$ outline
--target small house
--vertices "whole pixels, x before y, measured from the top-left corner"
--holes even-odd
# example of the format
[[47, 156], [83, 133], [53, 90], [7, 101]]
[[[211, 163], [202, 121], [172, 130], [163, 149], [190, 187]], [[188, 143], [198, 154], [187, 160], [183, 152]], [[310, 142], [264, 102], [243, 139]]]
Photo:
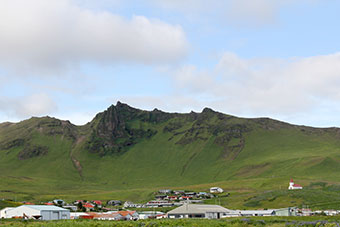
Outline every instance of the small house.
[[123, 216], [120, 214], [116, 212], [113, 213], [91, 213], [89, 214], [93, 216], [93, 219], [100, 220], [124, 220]]
[[159, 193], [162, 194], [171, 194], [172, 192], [172, 190], [170, 189], [163, 189], [159, 190]]
[[224, 191], [222, 188], [218, 187], [211, 187], [210, 189], [210, 193], [223, 193]]
[[102, 201], [98, 200], [93, 200], [92, 203], [93, 204], [97, 205], [98, 208], [101, 208], [102, 206]]
[[86, 210], [86, 211], [90, 212], [88, 211], [93, 211], [95, 207], [93, 204], [89, 203], [85, 203], [83, 206]]
[[171, 201], [178, 200], [178, 197], [176, 196], [169, 196], [167, 197], [168, 199], [169, 200]]
[[122, 202], [119, 200], [111, 200], [107, 202], [107, 205], [110, 206], [118, 206], [122, 205]]
[[186, 197], [187, 196], [191, 196], [192, 197], [196, 196], [196, 192], [185, 192]]
[[124, 208], [139, 208], [143, 206], [141, 204], [137, 204], [129, 201], [126, 201], [124, 204]]
[[139, 219], [157, 219], [164, 218], [166, 216], [165, 213], [157, 211], [146, 211], [142, 212], [139, 212]]
[[176, 195], [182, 195], [186, 192], [183, 190], [176, 190], [172, 192]]
[[117, 211], [116, 213], [120, 214], [125, 220], [137, 220], [139, 219], [139, 215], [138, 212], [134, 211]]
[[66, 205], [66, 203], [61, 199], [57, 199], [53, 200], [53, 202], [55, 205], [62, 206]]
[[163, 200], [169, 196], [162, 194], [158, 195], [155, 195], [155, 198], [159, 200]]

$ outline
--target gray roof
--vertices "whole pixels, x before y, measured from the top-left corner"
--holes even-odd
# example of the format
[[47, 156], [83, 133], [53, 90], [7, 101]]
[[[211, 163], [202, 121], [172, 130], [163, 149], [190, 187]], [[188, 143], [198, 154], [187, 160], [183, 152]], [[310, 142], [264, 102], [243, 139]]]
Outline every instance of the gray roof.
[[218, 205], [207, 205], [189, 204], [184, 204], [183, 206], [176, 208], [168, 212], [168, 214], [200, 214], [212, 212], [217, 213], [229, 213], [234, 212], [230, 210]]
[[50, 205], [23, 205], [20, 207], [26, 207], [37, 210], [41, 211], [45, 210], [43, 211], [68, 211], [70, 210], [66, 209], [56, 206]]

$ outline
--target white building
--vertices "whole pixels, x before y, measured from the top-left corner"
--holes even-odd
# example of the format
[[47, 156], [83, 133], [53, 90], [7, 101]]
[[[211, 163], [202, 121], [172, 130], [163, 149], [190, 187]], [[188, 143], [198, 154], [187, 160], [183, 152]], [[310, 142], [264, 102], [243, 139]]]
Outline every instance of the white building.
[[221, 188], [217, 187], [211, 187], [210, 189], [210, 193], [222, 193], [225, 191]]
[[128, 201], [126, 201], [123, 206], [125, 208], [141, 208], [142, 206], [142, 204], [136, 204], [132, 202]]
[[0, 210], [0, 219], [4, 218], [8, 218], [7, 215], [7, 213], [8, 211], [13, 209], [15, 207], [5, 207], [7, 208], [2, 208], [4, 209]]
[[91, 216], [87, 213], [83, 212], [70, 212], [70, 219], [78, 219], [84, 216]]
[[70, 211], [67, 209], [61, 208], [56, 206], [46, 205], [23, 205], [6, 211], [7, 218], [11, 218], [18, 217], [29, 219], [49, 220], [70, 219]]
[[112, 221], [125, 220], [125, 219], [122, 215], [117, 212], [113, 212], [115, 213], [97, 213], [93, 214], [93, 219], [100, 220], [108, 220]]
[[240, 216], [275, 216], [276, 214], [275, 210], [240, 210], [238, 211], [239, 215]]
[[231, 216], [237, 216], [234, 211], [230, 210], [218, 205], [206, 205], [190, 204], [186, 204], [182, 206], [168, 212], [167, 215], [168, 218], [203, 218], [214, 219], [218, 219]]
[[139, 219], [156, 219], [165, 218], [165, 213], [157, 211], [145, 211], [143, 212], [139, 212]]
[[289, 185], [288, 189], [291, 190], [303, 189], [303, 187], [301, 185], [297, 184], [294, 183], [293, 179], [291, 179], [289, 183]]

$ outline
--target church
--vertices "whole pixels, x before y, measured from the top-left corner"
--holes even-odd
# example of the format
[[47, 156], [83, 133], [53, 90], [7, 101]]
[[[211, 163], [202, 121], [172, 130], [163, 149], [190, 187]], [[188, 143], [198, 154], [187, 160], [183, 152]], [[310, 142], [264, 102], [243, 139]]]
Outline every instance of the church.
[[290, 190], [303, 189], [303, 187], [301, 185], [297, 184], [294, 183], [293, 179], [291, 179], [289, 185], [288, 189]]

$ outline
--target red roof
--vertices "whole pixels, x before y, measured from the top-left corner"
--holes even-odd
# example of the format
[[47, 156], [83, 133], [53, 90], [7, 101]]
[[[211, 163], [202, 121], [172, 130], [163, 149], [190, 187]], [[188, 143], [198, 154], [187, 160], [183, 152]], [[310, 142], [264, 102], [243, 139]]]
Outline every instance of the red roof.
[[130, 214], [131, 215], [135, 213], [137, 211], [120, 211], [116, 212], [123, 216], [126, 216]]
[[102, 201], [98, 200], [96, 200], [92, 201], [92, 202], [98, 205], [102, 205]]
[[24, 202], [24, 204], [29, 205], [36, 205], [34, 203], [28, 202]]
[[293, 179], [291, 178], [290, 182], [293, 183]]
[[91, 204], [87, 203], [84, 205], [83, 206], [83, 207], [88, 208], [93, 208], [95, 207]]
[[303, 187], [299, 184], [295, 184], [292, 186], [297, 187]]

